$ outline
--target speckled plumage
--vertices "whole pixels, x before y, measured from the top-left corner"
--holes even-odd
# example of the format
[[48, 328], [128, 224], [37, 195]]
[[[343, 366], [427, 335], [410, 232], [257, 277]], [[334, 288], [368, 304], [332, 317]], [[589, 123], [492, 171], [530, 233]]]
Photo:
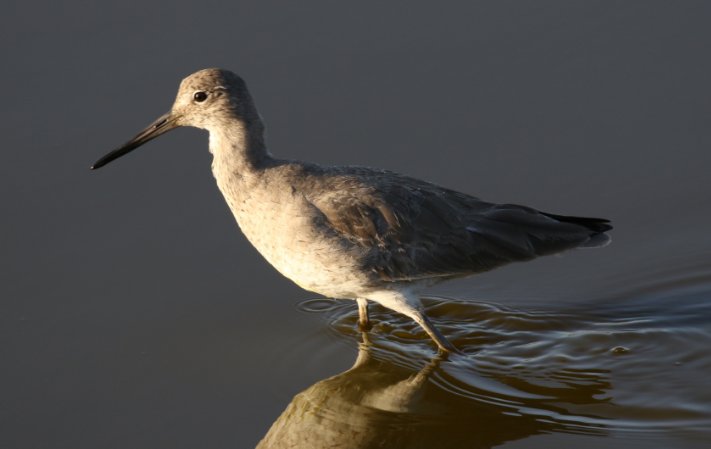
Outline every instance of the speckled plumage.
[[[267, 151], [264, 140], [264, 126], [244, 83], [236, 74], [220, 69], [206, 69], [183, 80], [172, 110], [140, 134], [98, 162], [95, 169], [170, 129], [180, 126], [194, 126], [210, 131], [210, 150], [214, 156], [212, 169], [218, 185], [245, 236], [275, 268], [304, 288], [332, 297], [358, 300], [362, 324], [367, 324], [367, 300], [376, 301], [417, 321], [444, 350], [456, 350], [428, 320], [417, 297], [421, 290], [449, 279], [474, 275], [508, 264], [582, 247], [604, 246], [610, 239], [604, 232], [611, 229], [606, 220], [552, 215], [521, 206], [489, 203], [465, 194], [389, 171], [360, 167], [323, 167], [315, 164], [274, 158]], [[206, 93], [206, 100], [197, 101], [196, 93]]]

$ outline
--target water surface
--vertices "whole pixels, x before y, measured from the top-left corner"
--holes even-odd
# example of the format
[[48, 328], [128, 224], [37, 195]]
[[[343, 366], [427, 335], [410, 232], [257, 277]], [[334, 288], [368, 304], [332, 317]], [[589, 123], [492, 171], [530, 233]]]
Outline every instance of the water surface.
[[359, 346], [353, 368], [319, 382], [295, 397], [258, 447], [383, 447], [424, 448], [491, 447], [537, 435], [559, 434], [578, 435], [585, 441], [608, 437], [640, 447], [691, 447], [711, 439], [711, 391], [706, 386], [706, 375], [711, 372], [711, 359], [707, 356], [711, 338], [711, 283], [700, 283], [675, 289], [641, 289], [635, 294], [553, 306], [544, 304], [515, 307], [429, 295], [424, 300], [428, 313], [464, 355], [439, 356], [425, 333], [414, 324], [379, 307], [374, 307], [375, 328], [361, 335], [357, 330], [357, 307], [349, 302], [311, 299], [298, 303], [298, 311], [318, 314], [336, 338], [346, 339]]

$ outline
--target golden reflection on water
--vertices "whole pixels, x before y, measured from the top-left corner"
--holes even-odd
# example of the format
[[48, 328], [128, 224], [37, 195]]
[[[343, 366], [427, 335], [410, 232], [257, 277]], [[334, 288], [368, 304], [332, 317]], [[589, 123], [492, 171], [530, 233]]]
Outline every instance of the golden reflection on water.
[[438, 326], [465, 355], [438, 356], [426, 334], [406, 318], [375, 308], [376, 326], [368, 335], [356, 332], [357, 311], [351, 303], [319, 299], [300, 302], [298, 310], [324, 315], [334, 336], [359, 338], [357, 360], [350, 370], [319, 382], [295, 397], [257, 448], [486, 448], [544, 433], [587, 434], [601, 437], [626, 433], [670, 435], [681, 432], [694, 432], [706, 439], [711, 421], [711, 396], [704, 380], [711, 371], [711, 361], [706, 350], [711, 344], [711, 296], [708, 290], [648, 298], [643, 301], [572, 307], [568, 310], [521, 310], [488, 303], [475, 303], [452, 298], [426, 297], [423, 302]]
[[565, 407], [554, 403], [601, 404], [610, 400], [594, 398], [612, 387], [603, 374], [564, 372], [554, 374], [567, 388], [546, 385], [546, 379], [529, 382], [501, 370], [495, 378], [499, 382], [518, 391], [515, 398], [493, 393], [461, 383], [446, 375], [436, 382], [437, 373], [442, 374], [440, 366], [451, 362], [446, 358], [434, 357], [418, 371], [398, 363], [387, 352], [372, 346], [364, 333], [355, 365], [346, 372], [319, 382], [297, 396], [274, 424], [257, 448], [358, 448], [381, 447], [426, 448], [491, 447], [509, 441], [549, 432], [577, 432], [605, 435], [605, 425], [595, 416], [573, 416]]

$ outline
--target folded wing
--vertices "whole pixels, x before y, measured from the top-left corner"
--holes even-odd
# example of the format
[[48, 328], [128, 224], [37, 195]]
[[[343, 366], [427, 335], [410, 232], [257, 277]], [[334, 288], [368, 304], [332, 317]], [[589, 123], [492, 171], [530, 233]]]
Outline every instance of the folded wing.
[[350, 190], [340, 187], [338, 196], [328, 193], [310, 200], [323, 215], [324, 224], [350, 245], [355, 253], [359, 254], [365, 267], [373, 271], [383, 281], [401, 281], [434, 278], [446, 279], [467, 276], [494, 269], [512, 262], [524, 261], [577, 248], [604, 246], [610, 239], [604, 232], [612, 228], [607, 220], [591, 218], [569, 217], [545, 213], [524, 206], [489, 203], [461, 193], [403, 176], [393, 179], [391, 175], [387, 180], [369, 178], [367, 183], [354, 179]]

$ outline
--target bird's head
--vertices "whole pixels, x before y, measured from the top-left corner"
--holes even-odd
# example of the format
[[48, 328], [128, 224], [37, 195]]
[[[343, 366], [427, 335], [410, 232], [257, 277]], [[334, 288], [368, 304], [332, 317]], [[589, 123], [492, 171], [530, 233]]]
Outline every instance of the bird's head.
[[97, 169], [126, 154], [158, 136], [181, 126], [191, 126], [211, 131], [222, 127], [229, 126], [230, 122], [240, 121], [249, 126], [261, 126], [261, 121], [245, 83], [238, 75], [226, 70], [213, 68], [202, 70], [191, 75], [182, 81], [174, 104], [170, 111], [161, 117], [131, 139], [103, 157], [93, 165], [91, 169]]

